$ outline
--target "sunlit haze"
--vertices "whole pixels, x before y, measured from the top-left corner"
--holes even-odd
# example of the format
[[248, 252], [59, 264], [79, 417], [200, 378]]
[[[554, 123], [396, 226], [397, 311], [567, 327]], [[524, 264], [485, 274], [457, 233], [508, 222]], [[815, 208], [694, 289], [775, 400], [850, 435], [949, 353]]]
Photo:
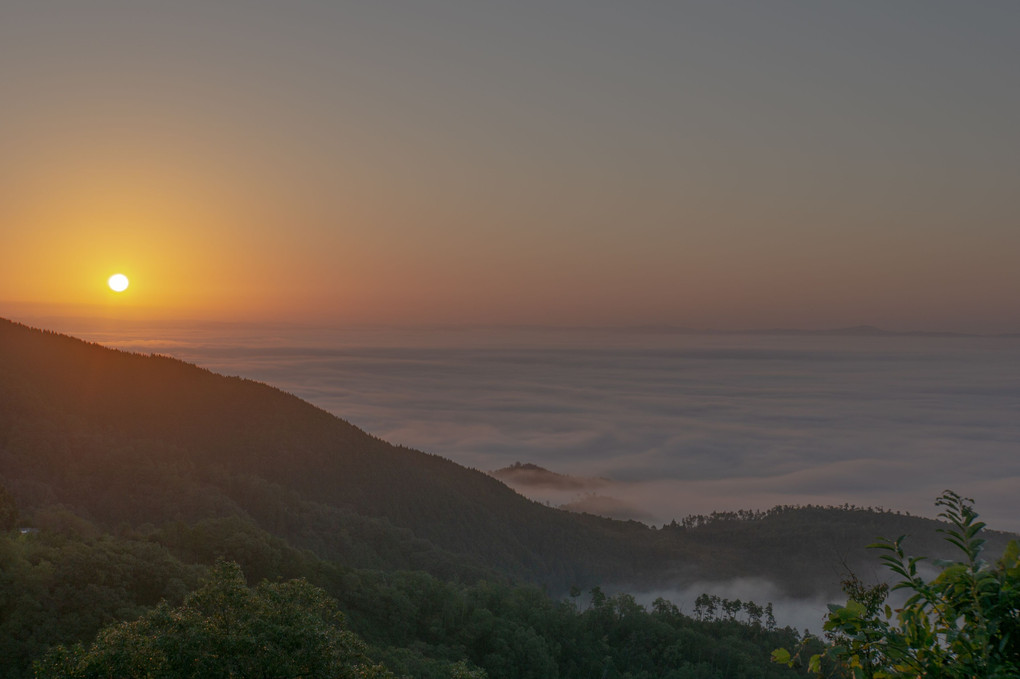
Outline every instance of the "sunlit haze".
[[[1016, 480], [1016, 337], [990, 337], [1020, 332], [1020, 190], [1018, 3], [926, 2], [476, 3], [55, 2], [5, 4], [0, 13], [0, 158], [0, 315], [123, 348], [165, 353], [285, 388], [384, 438], [487, 470], [519, 460], [639, 485], [646, 514], [660, 521], [685, 512], [799, 501], [877, 503], [924, 511], [945, 486], [985, 498], [990, 516], [1008, 526]], [[684, 334], [684, 330], [846, 329], [837, 336]], [[882, 334], [878, 329], [986, 335], [955, 339]], [[965, 479], [956, 464], [965, 453], [980, 461]], [[523, 329], [539, 332], [519, 351], [514, 339]]]
[[[703, 328], [833, 327], [868, 324], [891, 328], [999, 333], [1020, 331], [1017, 166], [1020, 159], [1020, 88], [1015, 87], [1020, 6], [1005, 2], [709, 3], [203, 3], [107, 2], [7, 3], [0, 12], [0, 87], [4, 93], [4, 123], [0, 130], [0, 314], [15, 317], [48, 314], [392, 324], [457, 323], [588, 325], [666, 324]], [[115, 296], [98, 284], [116, 270], [131, 278], [130, 295]]]

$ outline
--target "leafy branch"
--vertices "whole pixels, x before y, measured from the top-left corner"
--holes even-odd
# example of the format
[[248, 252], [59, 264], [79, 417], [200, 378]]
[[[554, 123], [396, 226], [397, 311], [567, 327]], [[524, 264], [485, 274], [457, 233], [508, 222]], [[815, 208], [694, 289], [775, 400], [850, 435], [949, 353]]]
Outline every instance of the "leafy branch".
[[[817, 675], [861, 679], [903, 679], [919, 677], [969, 678], [978, 677], [999, 678], [1020, 676], [1020, 545], [1011, 540], [1002, 557], [992, 565], [979, 558], [985, 541], [981, 535], [986, 523], [979, 521], [972, 500], [947, 490], [935, 502], [948, 526], [938, 531], [963, 554], [959, 561], [930, 560], [942, 570], [932, 580], [926, 580], [917, 566], [928, 557], [908, 555], [903, 547], [904, 535], [892, 541], [883, 539], [868, 547], [882, 551], [881, 562], [900, 579], [890, 589], [912, 592], [898, 610], [882, 604], [886, 593], [882, 585], [866, 588], [854, 577], [843, 585], [849, 597], [845, 606], [831, 605], [824, 627], [828, 646], [808, 659], [808, 670]], [[773, 661], [793, 666], [801, 661], [801, 648], [795, 654], [780, 648], [773, 653]]]

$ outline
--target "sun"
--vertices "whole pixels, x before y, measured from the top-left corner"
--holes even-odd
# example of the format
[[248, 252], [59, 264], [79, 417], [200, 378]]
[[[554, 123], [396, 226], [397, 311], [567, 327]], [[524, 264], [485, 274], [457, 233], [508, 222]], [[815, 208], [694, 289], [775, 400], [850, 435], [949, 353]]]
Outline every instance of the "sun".
[[108, 279], [107, 283], [110, 289], [116, 292], [123, 292], [129, 287], [129, 279], [124, 275], [119, 273], [113, 275]]

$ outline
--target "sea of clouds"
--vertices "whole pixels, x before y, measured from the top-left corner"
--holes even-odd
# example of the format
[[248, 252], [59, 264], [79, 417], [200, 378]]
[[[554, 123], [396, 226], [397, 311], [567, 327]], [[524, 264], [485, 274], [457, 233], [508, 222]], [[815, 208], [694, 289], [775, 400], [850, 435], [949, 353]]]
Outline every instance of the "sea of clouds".
[[[644, 331], [463, 328], [459, 329], [338, 329], [275, 325], [179, 325], [112, 327], [77, 322], [56, 329], [124, 349], [173, 355], [218, 372], [260, 380], [295, 394], [387, 440], [447, 457], [486, 472], [518, 462], [531, 462], [564, 474], [613, 480], [598, 491], [628, 505], [654, 523], [693, 513], [811, 503], [884, 507], [934, 516], [933, 500], [947, 487], [976, 499], [979, 512], [995, 528], [1020, 531], [1020, 337], [826, 336], [707, 334]], [[537, 499], [557, 504], [583, 498], [569, 495], [523, 490]]]

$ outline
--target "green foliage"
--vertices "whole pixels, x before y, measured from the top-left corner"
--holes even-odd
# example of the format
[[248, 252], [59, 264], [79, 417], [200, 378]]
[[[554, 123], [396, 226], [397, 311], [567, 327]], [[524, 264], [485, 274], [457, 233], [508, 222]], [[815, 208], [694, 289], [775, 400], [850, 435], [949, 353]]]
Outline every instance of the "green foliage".
[[[212, 595], [183, 599], [211, 570], [205, 566], [219, 554], [234, 554], [270, 579], [303, 578], [337, 600], [329, 610], [343, 610], [347, 628], [370, 644], [368, 655], [399, 675], [425, 679], [444, 679], [451, 676], [501, 678], [670, 677], [794, 677], [796, 672], [777, 665], [761, 670], [769, 648], [798, 642], [794, 631], [771, 629], [745, 610], [735, 621], [724, 614], [713, 620], [695, 620], [662, 598], [648, 611], [628, 594], [609, 594], [597, 588], [572, 600], [556, 601], [538, 587], [497, 580], [466, 584], [441, 580], [423, 572], [354, 570], [289, 547], [276, 538], [231, 520], [207, 520], [190, 526], [176, 523], [111, 536], [65, 510], [54, 510], [37, 534], [0, 536], [0, 678], [17, 679], [29, 676], [32, 662], [46, 656], [50, 674], [82, 675], [137, 648], [158, 656], [173, 644], [152, 645], [163, 636], [168, 616], [195, 626]], [[230, 588], [219, 584], [219, 600], [248, 597], [237, 582]], [[63, 649], [47, 657], [47, 650], [59, 644]]]
[[141, 679], [174, 678], [232, 679], [241, 677], [331, 679], [391, 676], [379, 666], [370, 664], [364, 652], [364, 645], [346, 626], [335, 604], [323, 591], [302, 580], [261, 584], [253, 589], [249, 588], [238, 565], [221, 561], [215, 568], [208, 583], [188, 596], [182, 605], [174, 608], [164, 603], [134, 622], [123, 623], [104, 629], [92, 645], [57, 646], [36, 664], [36, 678], [97, 679], [114, 675]]
[[377, 656], [399, 674], [428, 678], [449, 676], [441, 663], [461, 659], [485, 671], [490, 679], [624, 677], [776, 678], [797, 676], [797, 671], [767, 664], [768, 651], [778, 640], [797, 641], [796, 632], [725, 619], [701, 622], [683, 614], [675, 605], [660, 598], [647, 610], [626, 593], [609, 594], [596, 587], [589, 592], [586, 606], [573, 601], [554, 601], [534, 587], [488, 582], [467, 586], [438, 582], [420, 573], [358, 574], [357, 600], [339, 599], [352, 624], [374, 648], [389, 647]]
[[95, 537], [42, 530], [37, 532], [0, 534], [0, 676], [5, 679], [26, 676], [32, 660], [39, 657], [48, 647], [58, 643], [70, 644], [92, 638], [100, 628], [120, 620], [135, 618], [164, 598], [179, 603], [185, 593], [197, 584], [197, 570], [176, 560], [162, 546], [145, 541], [104, 535]]
[[[970, 678], [1020, 677], [1020, 548], [1016, 540], [1010, 542], [1001, 558], [991, 565], [980, 559], [985, 523], [978, 521], [971, 500], [947, 490], [936, 502], [948, 527], [940, 529], [946, 540], [963, 554], [959, 561], [934, 561], [941, 570], [933, 579], [925, 579], [918, 566], [928, 558], [908, 556], [903, 547], [903, 536], [893, 541], [883, 540], [871, 546], [884, 553], [880, 560], [900, 579], [891, 589], [910, 593], [903, 606], [895, 610], [880, 604], [885, 592], [881, 587], [863, 588], [854, 578], [847, 589], [851, 596], [845, 606], [832, 605], [824, 627], [830, 643], [823, 653], [810, 656], [810, 671], [855, 679], [903, 679], [919, 677]], [[801, 658], [803, 649], [793, 656], [783, 648], [772, 653], [774, 662], [792, 665]]]

